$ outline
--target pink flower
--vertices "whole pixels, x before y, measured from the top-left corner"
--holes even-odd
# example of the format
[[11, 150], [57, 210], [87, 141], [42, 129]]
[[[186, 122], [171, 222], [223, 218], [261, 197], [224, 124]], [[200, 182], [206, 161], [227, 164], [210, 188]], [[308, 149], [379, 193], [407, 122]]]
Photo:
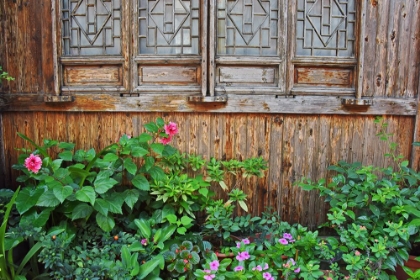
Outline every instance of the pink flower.
[[245, 268], [242, 266], [236, 266], [234, 269], [234, 271], [241, 271]]
[[219, 266], [219, 261], [217, 260], [213, 260], [215, 261], [210, 262], [210, 269], [214, 271], [217, 271]]
[[299, 273], [300, 271], [300, 267], [299, 267], [293, 271], [296, 273]]
[[24, 164], [28, 171], [31, 171], [36, 174], [40, 170], [42, 165], [42, 161], [40, 157], [37, 155], [30, 154], [30, 156], [29, 157], [25, 159]]
[[291, 240], [293, 239], [293, 236], [289, 233], [284, 233], [283, 236], [283, 238]]
[[242, 252], [240, 252], [236, 257], [236, 258], [238, 261], [242, 261], [250, 258], [250, 256], [248, 252], [246, 251]]
[[147, 239], [142, 239], [141, 242], [142, 245], [145, 246], [147, 245]]
[[357, 250], [355, 252], [356, 257], [357, 255], [358, 257], [361, 253]]
[[254, 270], [262, 271], [262, 267], [259, 265], [251, 269]]
[[178, 133], [178, 131], [177, 124], [172, 122], [169, 122], [169, 124], [165, 125], [164, 126], [165, 133], [169, 135], [170, 136], [172, 136]]
[[267, 263], [265, 263], [263, 270], [267, 270], [269, 267]]
[[283, 238], [279, 239], [279, 242], [284, 245], [287, 245], [288, 243], [287, 239]]
[[206, 272], [204, 273], [210, 274], [211, 272], [211, 270], [206, 269], [202, 271]]
[[243, 244], [248, 245], [246, 244], [250, 244], [250, 241], [247, 237], [246, 239], [242, 239]]
[[211, 280], [215, 278], [215, 275], [213, 274], [209, 274], [211, 275], [205, 275], [204, 278], [206, 280]]
[[268, 272], [264, 272], [263, 274], [263, 278], [267, 280], [272, 279], [272, 275]]
[[236, 247], [239, 248], [240, 248], [241, 244], [241, 242], [236, 242]]
[[159, 138], [159, 142], [165, 145], [166, 145], [172, 140], [172, 136], [170, 135], [167, 136], [169, 137], [165, 137]]

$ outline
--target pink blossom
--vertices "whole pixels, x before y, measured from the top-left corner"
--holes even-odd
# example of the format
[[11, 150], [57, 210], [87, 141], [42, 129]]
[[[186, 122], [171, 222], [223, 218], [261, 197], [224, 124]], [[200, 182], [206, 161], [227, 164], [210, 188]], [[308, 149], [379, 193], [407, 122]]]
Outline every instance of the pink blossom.
[[355, 253], [356, 256], [359, 256], [361, 253], [360, 252], [356, 250]]
[[238, 261], [242, 261], [250, 258], [250, 256], [248, 252], [246, 251], [242, 252], [240, 252], [236, 257], [236, 258]]
[[204, 278], [206, 280], [211, 280], [215, 278], [215, 274], [211, 274], [209, 275], [205, 275]]
[[289, 233], [284, 233], [283, 236], [283, 238], [291, 240], [293, 239], [293, 236]]
[[241, 244], [241, 242], [236, 242], [236, 247], [239, 248], [240, 248]]
[[205, 269], [204, 272], [208, 274], [211, 273], [211, 270]]
[[215, 261], [210, 262], [210, 269], [214, 271], [217, 271], [219, 266], [219, 261], [217, 260], [213, 260]]
[[242, 266], [236, 266], [234, 269], [234, 271], [241, 271], [245, 268]]
[[31, 171], [36, 174], [40, 170], [42, 165], [42, 161], [40, 157], [37, 155], [30, 154], [30, 156], [29, 157], [25, 159], [24, 164], [28, 171]]
[[296, 273], [299, 273], [300, 271], [300, 267], [299, 267], [293, 271]]
[[170, 135], [167, 136], [169, 137], [165, 137], [159, 138], [159, 142], [165, 145], [166, 145], [172, 140], [172, 136]]
[[172, 136], [178, 133], [178, 131], [177, 124], [173, 122], [169, 122], [169, 124], [165, 125], [164, 126], [165, 133], [169, 135], [170, 136]]
[[142, 239], [141, 242], [142, 245], [145, 246], [147, 245], [147, 239]]
[[259, 265], [251, 269], [254, 270], [262, 271], [262, 267]]
[[268, 272], [264, 272], [263, 274], [263, 278], [267, 280], [272, 279], [272, 275]]
[[247, 238], [243, 239], [242, 240], [243, 244], [248, 245], [246, 244], [250, 244], [250, 240]]
[[267, 263], [265, 263], [263, 270], [265, 270], [269, 268], [269, 267]]
[[283, 238], [279, 239], [279, 242], [284, 245], [287, 245], [288, 243], [287, 239]]

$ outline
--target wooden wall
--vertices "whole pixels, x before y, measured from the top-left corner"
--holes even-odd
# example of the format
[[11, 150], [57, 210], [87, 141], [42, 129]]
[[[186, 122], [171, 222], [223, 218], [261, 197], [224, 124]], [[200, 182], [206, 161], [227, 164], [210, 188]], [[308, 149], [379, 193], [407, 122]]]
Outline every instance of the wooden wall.
[[[54, 83], [51, 17], [51, 0], [1, 0], [0, 5], [0, 65], [17, 79], [3, 84], [2, 93], [11, 98], [11, 106], [0, 112], [0, 187], [15, 187], [17, 173], [10, 168], [17, 158], [16, 148], [28, 145], [15, 135], [18, 130], [39, 142], [46, 137], [76, 143], [78, 148], [100, 148], [117, 139], [124, 133], [136, 135], [141, 132], [143, 124], [160, 116], [178, 123], [181, 131], [174, 144], [183, 151], [202, 154], [206, 157], [237, 158], [260, 155], [269, 161], [269, 170], [265, 178], [242, 186], [250, 196], [251, 212], [256, 215], [267, 206], [273, 206], [285, 220], [301, 223], [313, 227], [325, 221], [325, 207], [316, 193], [303, 192], [293, 185], [304, 176], [316, 179], [328, 176], [327, 166], [340, 160], [355, 161], [383, 166], [390, 162], [382, 156], [386, 149], [386, 144], [380, 142], [376, 135], [378, 129], [373, 122], [375, 115], [382, 115], [389, 125], [388, 132], [394, 133], [393, 140], [399, 143], [398, 151], [408, 158], [413, 158], [413, 167], [419, 167], [419, 152], [412, 149], [413, 139], [419, 140], [420, 133], [417, 100], [419, 90], [420, 48], [420, 2], [416, 0], [366, 0], [366, 7], [361, 72], [361, 94], [378, 101], [367, 112], [345, 111], [333, 97], [319, 97], [307, 107], [285, 103], [269, 101], [267, 107], [261, 107], [266, 100], [256, 99], [240, 100], [224, 109], [195, 107], [171, 107], [162, 102], [146, 111], [132, 104], [138, 100], [119, 101], [104, 95], [105, 102], [91, 101], [81, 98], [74, 104], [63, 106], [51, 106], [44, 104], [42, 96], [53, 92]], [[121, 107], [118, 102], [126, 102]]]

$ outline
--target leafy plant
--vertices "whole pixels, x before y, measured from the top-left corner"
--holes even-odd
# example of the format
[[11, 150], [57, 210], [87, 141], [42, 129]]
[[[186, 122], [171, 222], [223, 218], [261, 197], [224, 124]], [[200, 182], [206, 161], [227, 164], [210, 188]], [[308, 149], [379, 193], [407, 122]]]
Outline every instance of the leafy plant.
[[0, 66], [0, 84], [1, 84], [3, 79], [4, 80], [10, 81], [14, 80], [14, 78], [10, 76], [7, 72], [4, 71], [1, 65]]

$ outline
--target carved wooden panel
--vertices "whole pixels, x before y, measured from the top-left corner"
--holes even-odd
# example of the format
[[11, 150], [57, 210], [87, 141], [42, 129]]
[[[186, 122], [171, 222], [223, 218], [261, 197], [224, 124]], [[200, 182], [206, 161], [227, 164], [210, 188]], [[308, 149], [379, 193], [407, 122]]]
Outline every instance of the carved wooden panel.
[[94, 55], [121, 55], [121, 4], [120, 0], [61, 0], [61, 10], [63, 55], [71, 56]]
[[278, 54], [279, 5], [279, 1], [275, 0], [217, 0], [217, 36], [217, 54], [222, 55], [226, 55], [272, 56]]
[[182, 54], [199, 54], [200, 46], [200, 0], [139, 0], [138, 5], [138, 19], [139, 29], [138, 36], [139, 54], [163, 54], [167, 55]]
[[217, 85], [233, 86], [236, 85], [262, 85], [265, 87], [272, 87], [276, 86], [276, 82], [278, 73], [277, 67], [239, 67], [225, 66], [217, 67], [217, 73], [216, 77], [217, 81]]
[[94, 65], [90, 66], [76, 65], [74, 66], [64, 66], [63, 77], [63, 82], [65, 86], [83, 85], [100, 86], [122, 86], [122, 65]]
[[331, 87], [331, 86], [338, 87], [353, 87], [353, 73], [354, 69], [327, 68], [305, 67], [296, 67], [295, 70], [294, 81], [297, 86], [302, 85], [320, 86], [324, 86]]
[[140, 67], [139, 72], [139, 84], [158, 84], [162, 85], [166, 84], [175, 85], [198, 85], [200, 81], [200, 71], [199, 67], [193, 66], [182, 66], [166, 65], [164, 66], [144, 66]]
[[356, 22], [356, 0], [297, 0], [296, 25], [296, 56], [321, 56], [344, 57], [355, 57], [354, 53]]

